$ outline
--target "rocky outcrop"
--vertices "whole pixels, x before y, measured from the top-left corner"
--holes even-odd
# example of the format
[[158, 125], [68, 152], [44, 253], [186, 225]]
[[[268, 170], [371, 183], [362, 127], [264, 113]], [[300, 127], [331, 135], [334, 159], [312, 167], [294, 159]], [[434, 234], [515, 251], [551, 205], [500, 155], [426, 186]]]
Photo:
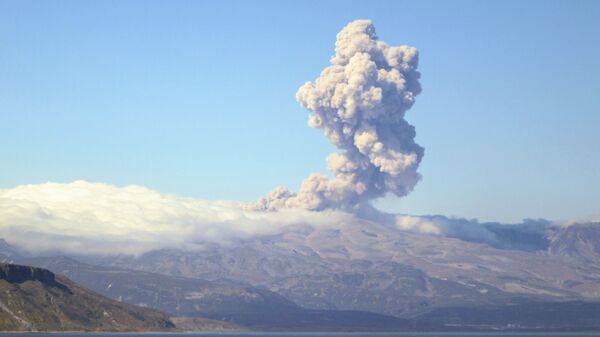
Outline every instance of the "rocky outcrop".
[[26, 266], [6, 264], [0, 264], [0, 330], [5, 331], [162, 331], [175, 329], [174, 325], [165, 314], [151, 309], [138, 307], [112, 300], [97, 294], [76, 284], [65, 277], [57, 276], [49, 270]]
[[54, 273], [45, 269], [19, 265], [9, 264], [0, 264], [0, 279], [10, 283], [22, 283], [28, 281], [37, 281], [46, 286], [53, 287], [64, 287], [63, 285], [57, 282]]

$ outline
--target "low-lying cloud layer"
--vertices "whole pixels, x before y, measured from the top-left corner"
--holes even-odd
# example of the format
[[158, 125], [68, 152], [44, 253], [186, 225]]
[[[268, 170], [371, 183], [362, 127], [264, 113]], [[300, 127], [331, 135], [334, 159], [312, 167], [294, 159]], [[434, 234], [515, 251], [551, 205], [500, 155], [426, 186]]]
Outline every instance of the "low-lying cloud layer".
[[19, 186], [13, 189], [0, 190], [0, 237], [15, 245], [34, 252], [62, 252], [80, 254], [136, 254], [155, 249], [170, 248], [197, 249], [208, 243], [227, 244], [259, 235], [275, 233], [290, 225], [309, 224], [313, 226], [329, 226], [344, 221], [353, 221], [353, 215], [333, 211], [317, 212], [296, 209], [277, 212], [260, 212], [243, 209], [239, 202], [198, 200], [160, 193], [141, 186], [119, 187], [107, 184], [77, 181], [69, 184], [51, 183]]
[[319, 173], [312, 173], [302, 184], [298, 193], [293, 193], [283, 187], [279, 187], [250, 207], [259, 210], [275, 210], [283, 208], [300, 208], [312, 210], [335, 209], [355, 209], [389, 192], [401, 197], [411, 192], [420, 178], [417, 170], [425, 150], [415, 142], [415, 129], [404, 119], [406, 111], [410, 109], [420, 91], [417, 49], [409, 46], [390, 46], [378, 39], [370, 20], [358, 20], [350, 23], [338, 33], [335, 48], [335, 55], [331, 60], [332, 65], [323, 70], [315, 82], [307, 82], [298, 90], [296, 97], [299, 103], [311, 112], [308, 123], [311, 127], [323, 129], [325, 135], [333, 145], [344, 152], [330, 154], [326, 161], [333, 175], [331, 179]]
[[283, 233], [294, 228], [328, 228], [335, 229], [345, 226], [363, 226], [366, 220], [376, 222], [397, 230], [460, 238], [468, 241], [485, 242], [499, 247], [503, 245], [495, 233], [499, 229], [519, 228], [528, 232], [542, 232], [551, 223], [542, 221], [529, 221], [519, 226], [495, 224], [481, 224], [474, 220], [452, 219], [441, 216], [418, 216], [387, 214], [375, 210], [353, 213], [337, 210], [312, 211], [298, 208], [286, 208], [271, 212], [248, 210], [241, 202], [200, 200], [161, 193], [141, 186], [119, 187], [102, 183], [77, 181], [70, 183], [48, 183], [36, 185], [23, 185], [12, 189], [0, 190], [0, 238], [6, 239], [11, 244], [34, 253], [54, 253], [108, 255], [121, 254], [136, 255], [156, 249], [169, 248], [189, 250], [210, 248], [214, 245], [228, 245], [262, 236]]

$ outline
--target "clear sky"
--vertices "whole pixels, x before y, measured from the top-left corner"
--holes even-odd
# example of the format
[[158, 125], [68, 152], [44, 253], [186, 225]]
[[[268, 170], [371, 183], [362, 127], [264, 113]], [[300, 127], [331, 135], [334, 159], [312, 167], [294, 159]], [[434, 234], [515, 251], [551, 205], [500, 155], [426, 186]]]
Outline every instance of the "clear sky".
[[414, 214], [440, 214], [501, 221], [517, 221], [524, 218], [572, 219], [600, 213], [600, 1], [295, 1], [0, 1], [0, 188], [51, 181], [68, 182], [79, 179], [120, 185], [139, 184], [159, 191], [204, 199], [254, 200], [281, 184], [295, 190], [310, 172], [326, 172], [326, 157], [333, 149], [321, 132], [305, 125], [308, 113], [295, 102], [295, 92], [303, 82], [315, 79], [333, 54], [336, 33], [352, 19], [372, 19], [380, 38], [392, 45], [409, 44], [419, 48], [423, 91], [406, 117], [417, 129], [417, 142], [426, 148], [420, 171], [424, 177], [410, 196], [400, 199], [390, 197], [376, 203], [384, 210]]

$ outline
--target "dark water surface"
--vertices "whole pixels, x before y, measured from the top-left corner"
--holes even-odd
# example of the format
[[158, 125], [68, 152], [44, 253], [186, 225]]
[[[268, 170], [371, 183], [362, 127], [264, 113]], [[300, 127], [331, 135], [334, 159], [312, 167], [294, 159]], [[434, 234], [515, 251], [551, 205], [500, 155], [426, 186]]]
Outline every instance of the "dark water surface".
[[364, 332], [346, 333], [342, 332], [338, 333], [334, 332], [238, 332], [234, 333], [228, 332], [196, 332], [174, 333], [164, 333], [160, 332], [154, 333], [82, 333], [78, 332], [66, 333], [0, 333], [0, 336], [25, 337], [56, 337], [60, 336], [69, 337], [158, 337], [162, 336], [171, 337], [256, 337], [264, 336], [269, 337], [464, 337], [560, 337], [577, 337], [596, 336], [600, 337], [600, 332], [574, 332], [566, 333], [546, 332], [524, 333], [517, 333], [505, 332], [507, 333], [485, 332], [481, 333], [475, 332], [450, 332], [446, 333], [438, 332], [431, 333], [421, 332], [402, 332], [396, 333]]

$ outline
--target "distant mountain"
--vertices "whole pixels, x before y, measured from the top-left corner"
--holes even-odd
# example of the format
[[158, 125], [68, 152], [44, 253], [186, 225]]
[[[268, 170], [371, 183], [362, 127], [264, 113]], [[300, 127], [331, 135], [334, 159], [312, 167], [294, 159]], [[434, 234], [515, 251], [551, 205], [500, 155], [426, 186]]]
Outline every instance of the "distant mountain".
[[515, 297], [555, 301], [600, 299], [600, 268], [600, 261], [585, 261], [554, 254], [547, 250], [526, 250], [499, 248], [486, 244], [439, 236], [407, 232], [376, 223], [365, 221], [359, 225], [355, 224], [326, 228], [315, 228], [310, 226], [294, 227], [278, 235], [264, 236], [229, 246], [220, 246], [200, 251], [166, 250], [153, 251], [137, 257], [120, 256], [107, 258], [99, 257], [92, 259], [95, 264], [114, 266], [151, 272], [217, 281], [227, 279], [269, 289], [306, 308], [315, 309], [368, 311], [399, 317], [409, 318], [438, 307], [507, 303]]
[[0, 238], [0, 263], [13, 263], [14, 261], [19, 259], [23, 257], [17, 248], [16, 248], [9, 244], [3, 239]]
[[28, 264], [43, 267], [67, 276], [81, 284], [106, 296], [125, 302], [158, 309], [179, 318], [175, 319], [182, 327], [191, 326], [204, 329], [231, 330], [248, 328], [265, 330], [282, 329], [309, 330], [317, 328], [323, 330], [406, 330], [410, 326], [408, 321], [394, 317], [367, 312], [353, 311], [307, 310], [273, 292], [263, 289], [223, 281], [217, 282], [109, 267], [94, 266], [65, 257], [42, 257], [38, 258], [24, 258], [20, 260]]
[[108, 299], [79, 286], [66, 278], [59, 276], [45, 269], [9, 264], [0, 264], [0, 330], [5, 331], [145, 331], [166, 331], [174, 329], [174, 325], [166, 315], [152, 309], [142, 308]]
[[568, 257], [586, 262], [597, 267], [600, 261], [600, 223], [589, 223], [585, 224], [578, 224], [565, 227], [557, 228], [549, 235], [550, 242], [549, 245], [549, 251], [552, 255]]
[[137, 257], [115, 256], [109, 258], [97, 257], [88, 260], [98, 264], [215, 281], [226, 279], [268, 289], [306, 308], [324, 310], [354, 310], [374, 312], [409, 319], [438, 308], [507, 304], [516, 298], [534, 301], [600, 301], [600, 259], [577, 259], [552, 252], [558, 237], [575, 230], [585, 230], [578, 226], [565, 230], [561, 228], [489, 226], [499, 240], [507, 242], [516, 237], [512, 249], [505, 243], [500, 247], [484, 242], [402, 231], [382, 224], [365, 221], [361, 223], [318, 228], [309, 225], [292, 227], [281, 234], [254, 238], [229, 246], [218, 246], [201, 251], [167, 250], [152, 251]]
[[[68, 258], [45, 257], [41, 258], [24, 257], [8, 245], [2, 246], [0, 252], [13, 259], [45, 267], [64, 274], [104, 295], [126, 302], [160, 309], [174, 316], [222, 320], [252, 329], [302, 329], [307, 326], [320, 327], [327, 330], [351, 329], [432, 329], [452, 326], [461, 329], [506, 329], [510, 324], [515, 310], [528, 319], [519, 323], [517, 329], [575, 328], [566, 324], [555, 326], [549, 318], [577, 315], [581, 327], [600, 318], [596, 301], [600, 303], [600, 225], [582, 224], [566, 227], [552, 226], [539, 221], [520, 226], [483, 223], [483, 229], [472, 230], [455, 225], [454, 237], [408, 232], [374, 222], [364, 222], [317, 227], [306, 224], [289, 227], [280, 234], [259, 236], [224, 246], [215, 244], [204, 250], [156, 250], [137, 256], [78, 256], [87, 264]], [[484, 239], [477, 239], [477, 231], [486, 233]], [[491, 320], [475, 313], [488, 312]]]
[[105, 296], [140, 306], [156, 308], [173, 316], [180, 317], [211, 317], [215, 318], [220, 315], [231, 315], [237, 312], [260, 311], [274, 315], [295, 304], [281, 296], [268, 290], [239, 285], [213, 282], [195, 278], [190, 278], [131, 270], [121, 268], [97, 266], [88, 264], [66, 257], [22, 258], [19, 262], [48, 269], [65, 276]]

